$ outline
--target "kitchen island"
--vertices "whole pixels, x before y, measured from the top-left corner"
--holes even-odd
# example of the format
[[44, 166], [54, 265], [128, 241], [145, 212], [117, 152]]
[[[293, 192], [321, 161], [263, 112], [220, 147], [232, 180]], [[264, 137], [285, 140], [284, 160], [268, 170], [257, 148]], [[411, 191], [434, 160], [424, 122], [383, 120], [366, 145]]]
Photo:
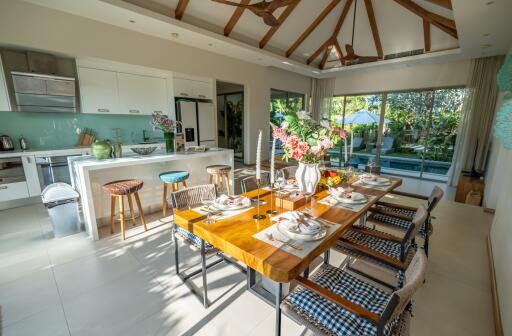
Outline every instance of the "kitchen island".
[[232, 166], [230, 177], [230, 187], [233, 188], [234, 155], [233, 150], [213, 148], [205, 152], [180, 152], [167, 154], [160, 149], [149, 155], [129, 155], [116, 159], [98, 160], [91, 156], [74, 157], [69, 159], [70, 172], [73, 186], [80, 194], [83, 214], [86, 230], [92, 239], [99, 240], [98, 226], [109, 224], [110, 210], [110, 196], [102, 190], [102, 185], [112, 181], [126, 179], [140, 179], [144, 181], [144, 186], [139, 192], [144, 213], [148, 214], [162, 209], [163, 185], [159, 178], [160, 173], [173, 170], [181, 170], [189, 172], [190, 176], [187, 181], [188, 187], [208, 183], [208, 175], [205, 170], [208, 165], [223, 164]]

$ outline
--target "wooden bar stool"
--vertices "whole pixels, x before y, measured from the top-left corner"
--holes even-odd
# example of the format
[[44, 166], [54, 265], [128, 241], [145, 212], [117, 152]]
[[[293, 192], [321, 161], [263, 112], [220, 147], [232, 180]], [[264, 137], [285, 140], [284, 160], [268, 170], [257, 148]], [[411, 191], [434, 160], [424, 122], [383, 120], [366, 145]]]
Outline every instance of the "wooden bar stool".
[[[227, 165], [212, 165], [207, 167], [206, 168], [207, 172], [209, 175], [209, 184], [215, 184], [219, 193], [220, 193], [224, 190], [223, 183], [224, 179], [227, 194], [230, 195], [229, 174], [231, 170], [231, 166]], [[212, 181], [215, 177], [215, 182]]]
[[124, 212], [125, 210], [123, 197], [126, 196], [128, 200], [132, 224], [136, 224], [131, 195], [134, 194], [141, 221], [144, 226], [145, 231], [147, 231], [147, 226], [145, 221], [141, 204], [138, 192], [143, 186], [143, 181], [138, 179], [130, 179], [126, 180], [122, 180], [110, 182], [104, 185], [103, 184], [103, 189], [111, 195], [111, 223], [110, 231], [113, 235], [115, 224], [115, 208], [116, 200], [118, 200], [120, 211], [121, 234], [124, 241], [125, 239], [125, 217]]
[[165, 217], [168, 206], [167, 198], [169, 185], [172, 185], [172, 191], [175, 192], [179, 190], [179, 183], [181, 182], [183, 187], [186, 189], [187, 187], [186, 181], [189, 177], [189, 173], [185, 171], [169, 171], [160, 174], [159, 177], [163, 184], [163, 207], [162, 211], [163, 217]]

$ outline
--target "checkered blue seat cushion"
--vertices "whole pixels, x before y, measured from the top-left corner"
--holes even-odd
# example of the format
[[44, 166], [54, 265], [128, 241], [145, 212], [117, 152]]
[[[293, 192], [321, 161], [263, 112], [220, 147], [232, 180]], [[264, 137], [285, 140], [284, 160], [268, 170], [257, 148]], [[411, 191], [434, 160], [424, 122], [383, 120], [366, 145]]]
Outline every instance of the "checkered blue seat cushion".
[[[331, 334], [341, 336], [377, 335], [377, 329], [375, 325], [369, 321], [352, 313], [315, 293], [300, 286], [292, 293], [285, 300], [295, 312], [317, 326]], [[387, 305], [391, 298], [391, 295], [359, 279], [344, 271], [331, 266], [323, 266], [325, 271], [318, 277], [312, 277], [313, 281], [322, 287], [380, 316], [383, 314]], [[389, 323], [385, 327], [384, 334], [389, 335], [393, 323]]]
[[[412, 223], [413, 222], [409, 221], [389, 215], [377, 213], [375, 213], [372, 219], [379, 222], [400, 228], [401, 230], [406, 231], [408, 230]], [[426, 233], [425, 223], [420, 229], [418, 233], [422, 238], [425, 238], [426, 234]]]
[[[175, 234], [178, 239], [186, 241], [194, 246], [195, 248], [200, 249], [201, 247], [201, 238], [198, 237], [192, 233], [178, 226], [176, 226], [174, 234]], [[206, 252], [211, 252], [215, 250], [217, 250], [214, 246], [205, 241], [205, 248]]]
[[[349, 230], [344, 234], [343, 238], [353, 243], [365, 246], [371, 249], [396, 259], [400, 260], [401, 254], [401, 246], [400, 242], [385, 239], [378, 237], [362, 232], [352, 230]], [[343, 244], [340, 240], [337, 244]]]

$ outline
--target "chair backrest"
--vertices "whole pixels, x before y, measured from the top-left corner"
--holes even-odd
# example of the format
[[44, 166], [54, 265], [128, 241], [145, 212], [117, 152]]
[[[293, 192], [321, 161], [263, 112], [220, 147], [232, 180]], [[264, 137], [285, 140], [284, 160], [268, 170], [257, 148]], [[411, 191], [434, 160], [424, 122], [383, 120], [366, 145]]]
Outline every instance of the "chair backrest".
[[438, 186], [436, 185], [432, 191], [430, 197], [429, 195], [428, 204], [428, 211], [429, 213], [432, 212], [442, 198], [444, 194], [443, 190]]
[[393, 145], [394, 141], [394, 138], [392, 137], [383, 137], [382, 140], [382, 148], [389, 149], [391, 149]]
[[207, 197], [212, 200], [216, 198], [216, 188], [214, 184], [206, 184], [192, 187], [174, 192], [172, 192], [172, 198], [173, 207], [178, 210], [182, 210], [196, 207], [202, 205], [203, 197]]
[[405, 272], [405, 277], [404, 286], [393, 293], [394, 295], [398, 297], [398, 302], [394, 309], [390, 320], [400, 315], [410, 302], [415, 292], [423, 285], [426, 273], [427, 261], [426, 255], [423, 249], [419, 248]]
[[[245, 193], [257, 189], [256, 176], [249, 176], [241, 180], [241, 185], [242, 193]], [[262, 187], [267, 186], [270, 184], [270, 174], [266, 172], [262, 172], [261, 175], [261, 179]]]
[[281, 170], [284, 174], [284, 177], [287, 179], [294, 177], [295, 177], [296, 170], [298, 169], [298, 166], [289, 166], [281, 169]]
[[419, 206], [412, 220], [412, 225], [410, 225], [406, 233], [403, 238], [402, 243], [407, 244], [414, 239], [423, 225], [424, 225], [428, 217], [428, 212], [426, 208], [422, 205], [420, 206]]

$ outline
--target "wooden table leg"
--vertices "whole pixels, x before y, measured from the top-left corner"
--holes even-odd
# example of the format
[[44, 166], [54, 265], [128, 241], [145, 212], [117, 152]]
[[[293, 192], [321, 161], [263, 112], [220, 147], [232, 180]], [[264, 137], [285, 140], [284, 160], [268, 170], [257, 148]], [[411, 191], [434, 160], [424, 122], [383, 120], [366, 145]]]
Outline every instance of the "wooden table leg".
[[131, 194], [127, 194], [128, 201], [130, 213], [132, 225], [135, 226], [136, 224], [135, 216], [133, 208], [133, 204], [131, 196]]
[[145, 231], [147, 231], [147, 227], [144, 216], [140, 200], [138, 192], [135, 192], [134, 194], [137, 206], [141, 220], [142, 223], [144, 227]]
[[118, 196], [119, 205], [120, 209], [120, 216], [121, 230], [122, 240], [125, 240], [125, 229], [124, 225], [125, 223], [124, 210], [125, 212], [123, 196], [121, 195], [122, 196]]
[[113, 234], [114, 234], [115, 224], [115, 212], [116, 196], [111, 195], [111, 214], [110, 233]]

